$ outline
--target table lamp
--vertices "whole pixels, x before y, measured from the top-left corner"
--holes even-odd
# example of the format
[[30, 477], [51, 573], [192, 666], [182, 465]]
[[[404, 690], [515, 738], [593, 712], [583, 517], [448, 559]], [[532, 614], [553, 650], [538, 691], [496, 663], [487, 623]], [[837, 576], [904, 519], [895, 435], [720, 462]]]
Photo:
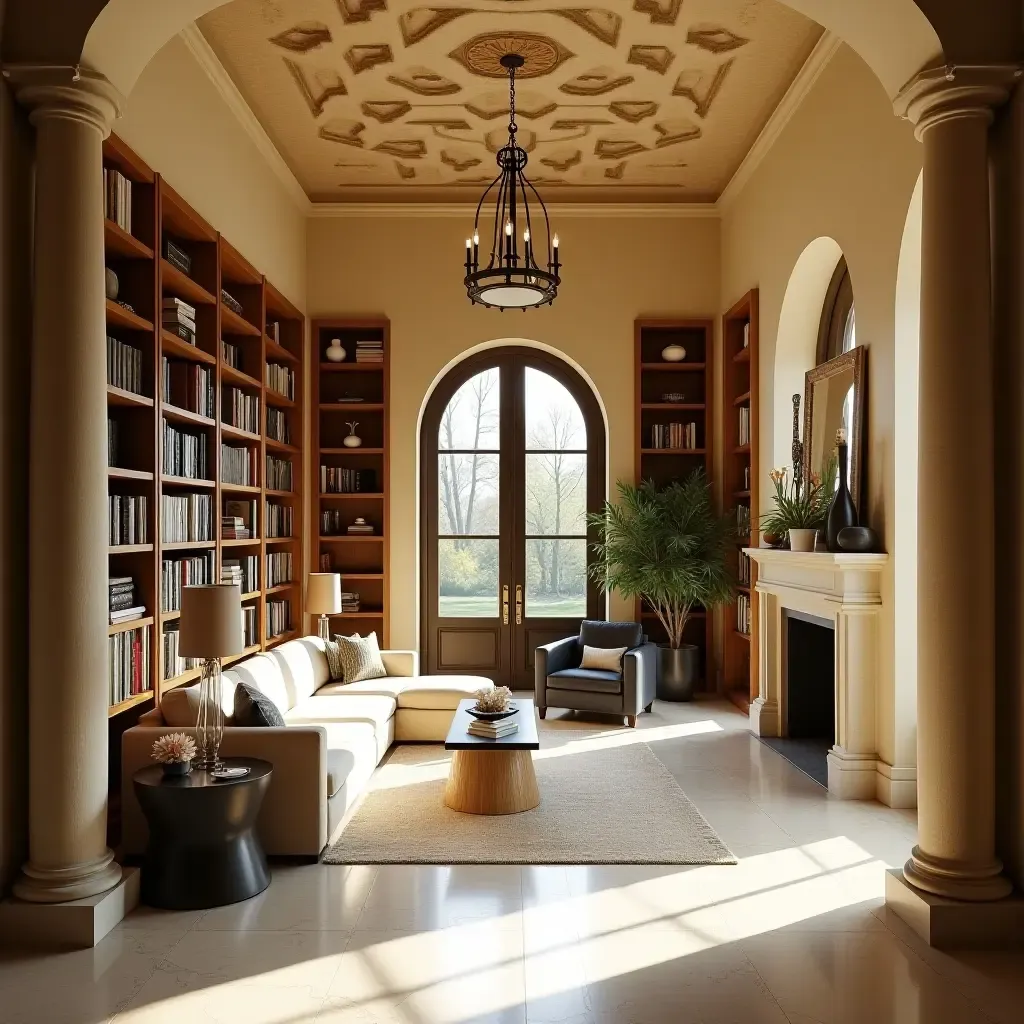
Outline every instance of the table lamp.
[[329, 615], [341, 613], [342, 609], [341, 586], [341, 576], [337, 573], [309, 573], [307, 582], [306, 609], [313, 614], [319, 614], [318, 635], [321, 639], [326, 641], [330, 639]]
[[200, 687], [197, 726], [198, 768], [210, 770], [220, 765], [219, 748], [224, 732], [223, 684], [220, 658], [241, 653], [244, 647], [240, 588], [235, 584], [190, 585], [183, 587], [179, 628], [179, 652], [181, 656], [203, 659]]

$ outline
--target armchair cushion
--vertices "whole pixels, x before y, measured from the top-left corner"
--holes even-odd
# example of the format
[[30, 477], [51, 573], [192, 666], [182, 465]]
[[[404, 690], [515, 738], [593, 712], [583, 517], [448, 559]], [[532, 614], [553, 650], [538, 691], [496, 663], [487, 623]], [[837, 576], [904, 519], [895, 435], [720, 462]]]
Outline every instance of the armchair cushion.
[[628, 648], [623, 647], [609, 648], [599, 648], [584, 646], [580, 667], [586, 669], [596, 669], [619, 673], [622, 669], [622, 658]]
[[580, 624], [579, 645], [584, 646], [606, 648], [625, 648], [629, 649], [639, 646], [643, 641], [642, 628], [640, 624], [628, 622], [612, 622], [593, 620], [585, 620]]
[[580, 668], [569, 668], [549, 674], [547, 678], [547, 686], [552, 689], [612, 694], [622, 693], [623, 681], [621, 673], [604, 670]]

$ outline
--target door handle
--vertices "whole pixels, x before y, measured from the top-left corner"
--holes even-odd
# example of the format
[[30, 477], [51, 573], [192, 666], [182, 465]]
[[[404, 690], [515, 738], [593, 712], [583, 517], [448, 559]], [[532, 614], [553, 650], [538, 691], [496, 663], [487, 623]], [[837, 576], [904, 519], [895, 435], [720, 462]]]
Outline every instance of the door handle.
[[523, 598], [523, 590], [522, 585], [516, 585], [516, 625], [522, 625]]
[[502, 588], [502, 618], [504, 626], [509, 624], [509, 586], [505, 584]]

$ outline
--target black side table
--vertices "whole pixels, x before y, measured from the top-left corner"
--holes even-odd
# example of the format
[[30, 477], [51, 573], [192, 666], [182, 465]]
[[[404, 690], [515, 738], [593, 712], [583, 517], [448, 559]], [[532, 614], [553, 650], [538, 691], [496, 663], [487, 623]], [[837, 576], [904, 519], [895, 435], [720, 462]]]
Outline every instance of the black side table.
[[265, 890], [270, 880], [265, 854], [253, 828], [273, 771], [271, 763], [256, 758], [226, 758], [226, 767], [248, 767], [251, 771], [237, 779], [218, 781], [198, 768], [185, 777], [165, 777], [160, 764], [144, 768], [133, 775], [134, 790], [148, 822], [149, 839], [141, 874], [141, 900], [151, 906], [173, 910], [204, 909], [243, 901]]

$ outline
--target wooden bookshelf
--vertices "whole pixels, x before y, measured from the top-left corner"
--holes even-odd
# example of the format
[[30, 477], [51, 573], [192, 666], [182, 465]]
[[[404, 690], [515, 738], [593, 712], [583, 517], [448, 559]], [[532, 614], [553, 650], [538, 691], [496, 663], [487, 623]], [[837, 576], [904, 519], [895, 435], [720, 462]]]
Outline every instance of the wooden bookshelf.
[[[651, 480], [660, 486], [683, 480], [695, 470], [702, 469], [713, 480], [713, 383], [714, 321], [709, 319], [682, 319], [642, 319], [635, 321], [635, 464], [637, 481]], [[701, 649], [702, 678], [698, 689], [706, 692], [714, 689], [716, 675], [711, 617], [700, 610], [693, 613], [686, 628], [685, 641]], [[654, 431], [656, 426], [664, 427], [666, 436], [671, 423], [693, 424], [695, 429], [690, 448], [655, 446]], [[667, 642], [665, 631], [651, 609], [641, 602], [636, 610], [647, 634], [655, 643]], [[671, 344], [681, 345], [687, 352], [683, 361], [670, 362], [663, 359], [661, 351]]]
[[[757, 565], [740, 551], [743, 546], [758, 546], [760, 534], [758, 528], [760, 475], [758, 437], [759, 337], [758, 292], [755, 288], [744, 296], [722, 317], [724, 417], [724, 502], [726, 507], [735, 509], [738, 523], [734, 569], [740, 582], [735, 599], [724, 608], [723, 653], [723, 687], [730, 699], [745, 711], [757, 693], [758, 650], [757, 582]], [[740, 606], [746, 606], [749, 610], [745, 616]], [[750, 525], [745, 531], [740, 522]]]
[[[360, 611], [330, 617], [332, 631], [364, 635], [375, 631], [382, 646], [389, 642], [389, 423], [389, 322], [385, 319], [326, 319], [312, 321], [313, 358], [318, 369], [313, 375], [312, 449], [317, 457], [311, 460], [311, 493], [318, 497], [311, 504], [311, 536], [317, 538], [311, 571], [334, 571], [342, 574], [342, 589], [360, 596]], [[321, 483], [321, 466], [365, 472], [359, 492], [329, 493]], [[383, 346], [383, 363], [356, 362], [357, 341], [376, 341]], [[347, 356], [343, 362], [330, 362], [325, 355], [333, 338], [340, 339]], [[347, 535], [346, 528], [359, 517], [374, 527], [373, 535]], [[350, 422], [358, 422], [356, 432], [363, 442], [358, 448], [346, 447], [343, 442]], [[339, 533], [327, 530], [324, 516], [337, 516]]]
[[[303, 418], [304, 316], [158, 175], [145, 165], [114, 135], [104, 143], [104, 164], [132, 180], [131, 232], [110, 220], [105, 223], [105, 262], [119, 277], [119, 298], [132, 307], [107, 299], [107, 333], [139, 349], [143, 370], [143, 394], [108, 385], [108, 417], [119, 424], [120, 446], [116, 465], [107, 468], [109, 492], [147, 496], [147, 543], [109, 547], [110, 575], [133, 576], [147, 615], [137, 622], [108, 627], [110, 637], [137, 628], [149, 631], [150, 664], [146, 691], [110, 707], [110, 717], [144, 709], [145, 702], [199, 677], [198, 668], [164, 673], [163, 633], [177, 626], [178, 612], [161, 608], [161, 572], [164, 559], [213, 554], [213, 580], [220, 581], [224, 558], [256, 557], [258, 587], [242, 596], [243, 604], [256, 610], [256, 640], [240, 657], [280, 643], [282, 636], [296, 634], [302, 622], [303, 456]], [[166, 541], [160, 506], [164, 496], [206, 495], [211, 501], [210, 539]], [[206, 440], [207, 466], [206, 479], [175, 475], [163, 461], [164, 424]], [[210, 372], [211, 407], [199, 413], [175, 386], [173, 395], [164, 395], [163, 361], [174, 367], [204, 368]], [[244, 540], [222, 539], [220, 519], [226, 500], [256, 501], [255, 536]], [[162, 301], [174, 296], [196, 307], [195, 345], [163, 327]], [[255, 472], [249, 484], [237, 485], [224, 480], [221, 443], [249, 452]], [[267, 502], [292, 508], [291, 536], [266, 538]], [[287, 365], [295, 374], [291, 395], [279, 396], [266, 385], [269, 363]], [[254, 423], [232, 423], [232, 390], [259, 400]], [[267, 454], [290, 465], [292, 478], [288, 488], [267, 488]], [[291, 554], [291, 577], [268, 586], [267, 553]], [[282, 631], [271, 637], [267, 615], [267, 597], [288, 603], [290, 613]], [[169, 239], [192, 260], [188, 273], [166, 258], [165, 240]], [[278, 411], [288, 438], [281, 442], [271, 439], [267, 408]], [[223, 341], [239, 348], [239, 367], [229, 364]], [[241, 305], [241, 313], [224, 296], [224, 291]]]

